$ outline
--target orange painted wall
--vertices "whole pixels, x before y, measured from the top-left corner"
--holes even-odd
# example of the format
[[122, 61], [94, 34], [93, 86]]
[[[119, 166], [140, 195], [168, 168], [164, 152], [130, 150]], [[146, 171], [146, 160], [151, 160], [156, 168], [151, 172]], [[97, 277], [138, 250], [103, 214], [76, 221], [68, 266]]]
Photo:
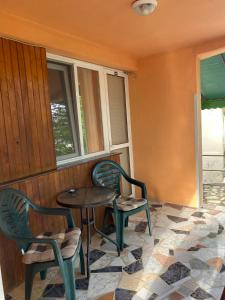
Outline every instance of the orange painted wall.
[[167, 54], [155, 55], [147, 59], [141, 60], [136, 74], [130, 76], [131, 111], [135, 169], [135, 176], [147, 183], [150, 198], [159, 200], [163, 202], [169, 202], [192, 206], [196, 206], [196, 179], [194, 137], [194, 100], [196, 72], [195, 56], [192, 49], [185, 49]]
[[114, 68], [118, 68], [124, 70], [137, 70], [137, 60], [134, 56], [122, 51], [120, 51], [98, 44], [90, 42], [87, 40], [62, 32], [53, 29], [20, 17], [0, 11], [0, 36], [10, 38], [16, 39], [20, 41], [27, 42], [36, 45], [44, 46], [49, 52], [99, 64]]
[[203, 43], [190, 48], [184, 48], [169, 53], [159, 54], [140, 60], [138, 66], [138, 71], [129, 77], [131, 105], [131, 112], [134, 158], [135, 176], [147, 183], [150, 199], [196, 207], [197, 206], [196, 181], [196, 170], [194, 118], [194, 96], [198, 91], [197, 85], [198, 75], [198, 67], [199, 57], [203, 58], [207, 56], [225, 52], [225, 39], [221, 38]]

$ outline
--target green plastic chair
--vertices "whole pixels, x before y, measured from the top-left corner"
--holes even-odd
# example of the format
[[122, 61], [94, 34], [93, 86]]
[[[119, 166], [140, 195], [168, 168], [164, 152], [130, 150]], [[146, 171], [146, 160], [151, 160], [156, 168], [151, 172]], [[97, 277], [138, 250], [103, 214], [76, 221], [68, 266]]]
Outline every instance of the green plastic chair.
[[[151, 228], [150, 209], [149, 204], [147, 198], [147, 191], [146, 187], [144, 183], [136, 180], [128, 176], [121, 166], [115, 162], [110, 160], [103, 160], [95, 165], [92, 171], [92, 181], [94, 185], [107, 187], [116, 191], [118, 196], [113, 203], [112, 208], [108, 207], [106, 208], [105, 213], [103, 224], [104, 229], [106, 225], [106, 220], [111, 212], [114, 216], [114, 220], [116, 227], [116, 235], [117, 243], [122, 251], [124, 247], [124, 227], [128, 225], [128, 217], [145, 209], [148, 223], [149, 234], [151, 237]], [[130, 197], [121, 197], [121, 176], [123, 176], [129, 183], [137, 186], [141, 188], [142, 199], [137, 199]]]
[[35, 212], [46, 215], [60, 215], [66, 217], [69, 231], [75, 228], [75, 224], [73, 218], [69, 209], [65, 208], [46, 208], [40, 207], [32, 203], [24, 193], [18, 190], [12, 189], [4, 189], [0, 191], [0, 230], [9, 238], [15, 240], [22, 253], [26, 253], [31, 245], [40, 244], [44, 246], [47, 245], [53, 249], [54, 253], [54, 259], [50, 261], [38, 262], [26, 264], [25, 275], [25, 300], [30, 300], [31, 298], [33, 280], [36, 273], [39, 272], [42, 280], [46, 279], [47, 269], [54, 266], [59, 266], [61, 274], [64, 280], [65, 291], [67, 300], [75, 300], [75, 279], [74, 272], [75, 262], [78, 256], [80, 256], [80, 263], [81, 273], [85, 274], [84, 259], [82, 245], [80, 236], [76, 248], [75, 254], [71, 258], [64, 259], [61, 252], [59, 244], [57, 240], [49, 237], [40, 238], [33, 236], [29, 226], [29, 208], [31, 207]]

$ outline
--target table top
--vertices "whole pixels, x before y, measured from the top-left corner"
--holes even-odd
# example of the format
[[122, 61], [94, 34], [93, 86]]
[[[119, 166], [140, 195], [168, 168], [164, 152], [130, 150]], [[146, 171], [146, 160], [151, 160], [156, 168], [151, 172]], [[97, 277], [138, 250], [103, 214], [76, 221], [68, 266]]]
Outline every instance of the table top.
[[107, 188], [103, 187], [85, 187], [83, 188], [75, 189], [75, 193], [71, 193], [67, 191], [65, 191], [61, 193], [57, 196], [57, 203], [62, 206], [72, 208], [83, 208], [100, 206], [108, 203], [112, 201], [116, 196], [116, 192]]

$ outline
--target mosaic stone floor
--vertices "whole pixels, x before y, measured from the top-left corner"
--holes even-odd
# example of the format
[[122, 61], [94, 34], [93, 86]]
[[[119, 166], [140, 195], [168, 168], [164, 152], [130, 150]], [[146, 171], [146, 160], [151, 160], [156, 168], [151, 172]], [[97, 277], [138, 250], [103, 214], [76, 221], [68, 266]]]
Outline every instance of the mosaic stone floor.
[[[118, 258], [114, 246], [95, 236], [92, 242], [91, 263], [91, 274], [89, 282], [85, 279], [80, 278], [77, 270], [77, 300], [110, 300], [157, 300], [164, 299], [168, 300], [195, 299], [220, 299], [225, 283], [225, 206], [209, 203], [203, 208], [197, 210], [168, 204], [162, 205], [153, 205], [152, 210], [152, 238], [147, 234], [148, 230], [145, 216], [142, 212], [130, 218], [129, 227], [125, 229], [125, 239], [126, 247]], [[41, 281], [37, 275], [33, 290], [32, 300], [61, 300], [66, 298], [63, 283], [57, 269], [49, 272], [46, 281]], [[24, 285], [21, 285], [10, 294], [9, 299], [23, 300]]]

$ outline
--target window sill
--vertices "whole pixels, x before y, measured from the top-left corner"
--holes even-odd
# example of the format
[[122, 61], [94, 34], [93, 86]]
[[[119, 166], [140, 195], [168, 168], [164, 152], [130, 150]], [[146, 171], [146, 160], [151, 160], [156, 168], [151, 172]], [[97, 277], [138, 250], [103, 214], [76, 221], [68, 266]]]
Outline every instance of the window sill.
[[82, 164], [92, 161], [97, 160], [95, 159], [107, 158], [111, 156], [118, 155], [120, 154], [119, 150], [118, 152], [110, 152], [97, 155], [97, 154], [93, 156], [89, 157], [72, 159], [70, 161], [66, 162], [61, 161], [60, 163], [58, 162], [57, 166], [57, 170], [61, 170], [65, 168]]

